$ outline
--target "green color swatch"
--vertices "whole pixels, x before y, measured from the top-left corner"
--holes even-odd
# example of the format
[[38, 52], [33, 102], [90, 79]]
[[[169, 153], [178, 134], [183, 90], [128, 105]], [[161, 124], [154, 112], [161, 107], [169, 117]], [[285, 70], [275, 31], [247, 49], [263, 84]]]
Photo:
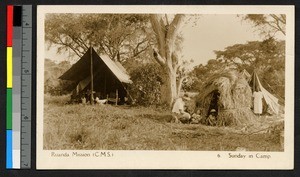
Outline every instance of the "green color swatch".
[[6, 101], [6, 127], [7, 130], [11, 130], [12, 128], [12, 88], [7, 88]]

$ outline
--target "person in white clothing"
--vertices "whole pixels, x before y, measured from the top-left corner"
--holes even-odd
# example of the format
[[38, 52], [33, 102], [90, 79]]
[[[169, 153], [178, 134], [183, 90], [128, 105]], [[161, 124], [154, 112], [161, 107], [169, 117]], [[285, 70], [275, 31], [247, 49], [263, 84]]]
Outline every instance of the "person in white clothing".
[[182, 123], [187, 123], [189, 122], [191, 118], [190, 114], [184, 111], [184, 103], [182, 99], [183, 98], [177, 98], [175, 102], [173, 107], [172, 112], [176, 114], [175, 118], [177, 119], [174, 121], [178, 121], [178, 120]]
[[260, 91], [256, 91], [253, 93], [254, 101], [254, 113], [259, 115], [262, 114], [263, 104], [262, 106], [263, 93]]

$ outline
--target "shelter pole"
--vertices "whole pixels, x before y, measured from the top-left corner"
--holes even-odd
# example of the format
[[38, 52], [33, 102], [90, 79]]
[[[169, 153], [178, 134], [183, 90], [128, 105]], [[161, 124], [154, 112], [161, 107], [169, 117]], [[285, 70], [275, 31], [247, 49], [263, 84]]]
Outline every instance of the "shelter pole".
[[106, 81], [107, 83], [106, 78], [106, 72], [104, 72], [104, 91], [106, 95], [107, 93], [106, 84], [107, 86]]
[[91, 94], [90, 101], [92, 105], [94, 101], [93, 94], [94, 87], [93, 82], [93, 65], [92, 50], [92, 46], [90, 46], [90, 56], [91, 64], [90, 68], [91, 66], [90, 71], [90, 73], [91, 77], [90, 75], [91, 79]]
[[116, 106], [118, 103], [118, 89], [116, 89]]
[[255, 70], [253, 73], [253, 92], [257, 91], [256, 90], [255, 83], [256, 83]]

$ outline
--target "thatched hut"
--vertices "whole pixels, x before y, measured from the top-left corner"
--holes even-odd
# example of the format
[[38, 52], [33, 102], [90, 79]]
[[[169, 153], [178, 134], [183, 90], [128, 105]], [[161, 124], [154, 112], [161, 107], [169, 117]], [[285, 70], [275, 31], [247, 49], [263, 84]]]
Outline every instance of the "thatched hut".
[[255, 117], [251, 109], [252, 105], [252, 93], [251, 88], [248, 83], [244, 76], [234, 70], [224, 72], [213, 76], [206, 82], [201, 90], [197, 100], [197, 106], [201, 108], [203, 112], [204, 116], [208, 117], [211, 111], [212, 110], [216, 111], [217, 115], [216, 124], [219, 126], [237, 125], [241, 125], [246, 124], [253, 120]]

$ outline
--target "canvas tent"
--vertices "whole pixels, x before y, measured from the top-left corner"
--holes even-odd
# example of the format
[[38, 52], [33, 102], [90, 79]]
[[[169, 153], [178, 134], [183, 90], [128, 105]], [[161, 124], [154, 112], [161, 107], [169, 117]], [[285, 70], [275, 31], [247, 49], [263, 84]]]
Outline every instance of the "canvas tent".
[[256, 72], [254, 71], [249, 82], [250, 87], [251, 85], [252, 92], [257, 91], [261, 91], [263, 96], [263, 102], [264, 110], [270, 109], [273, 113], [278, 114], [279, 112], [279, 108], [278, 99], [266, 90], [262, 85], [260, 81]]
[[127, 84], [132, 83], [128, 74], [125, 69], [122, 65], [111, 60], [107, 55], [103, 55], [99, 56], [93, 48], [89, 48], [87, 52], [67, 71], [63, 75], [59, 77], [59, 79], [72, 81], [78, 84], [76, 86], [73, 93], [76, 95], [80, 95], [88, 90], [91, 90], [91, 82], [93, 79], [93, 90], [100, 99], [103, 99], [109, 97], [115, 97], [117, 94], [121, 100], [125, 98], [127, 94], [126, 89]]

